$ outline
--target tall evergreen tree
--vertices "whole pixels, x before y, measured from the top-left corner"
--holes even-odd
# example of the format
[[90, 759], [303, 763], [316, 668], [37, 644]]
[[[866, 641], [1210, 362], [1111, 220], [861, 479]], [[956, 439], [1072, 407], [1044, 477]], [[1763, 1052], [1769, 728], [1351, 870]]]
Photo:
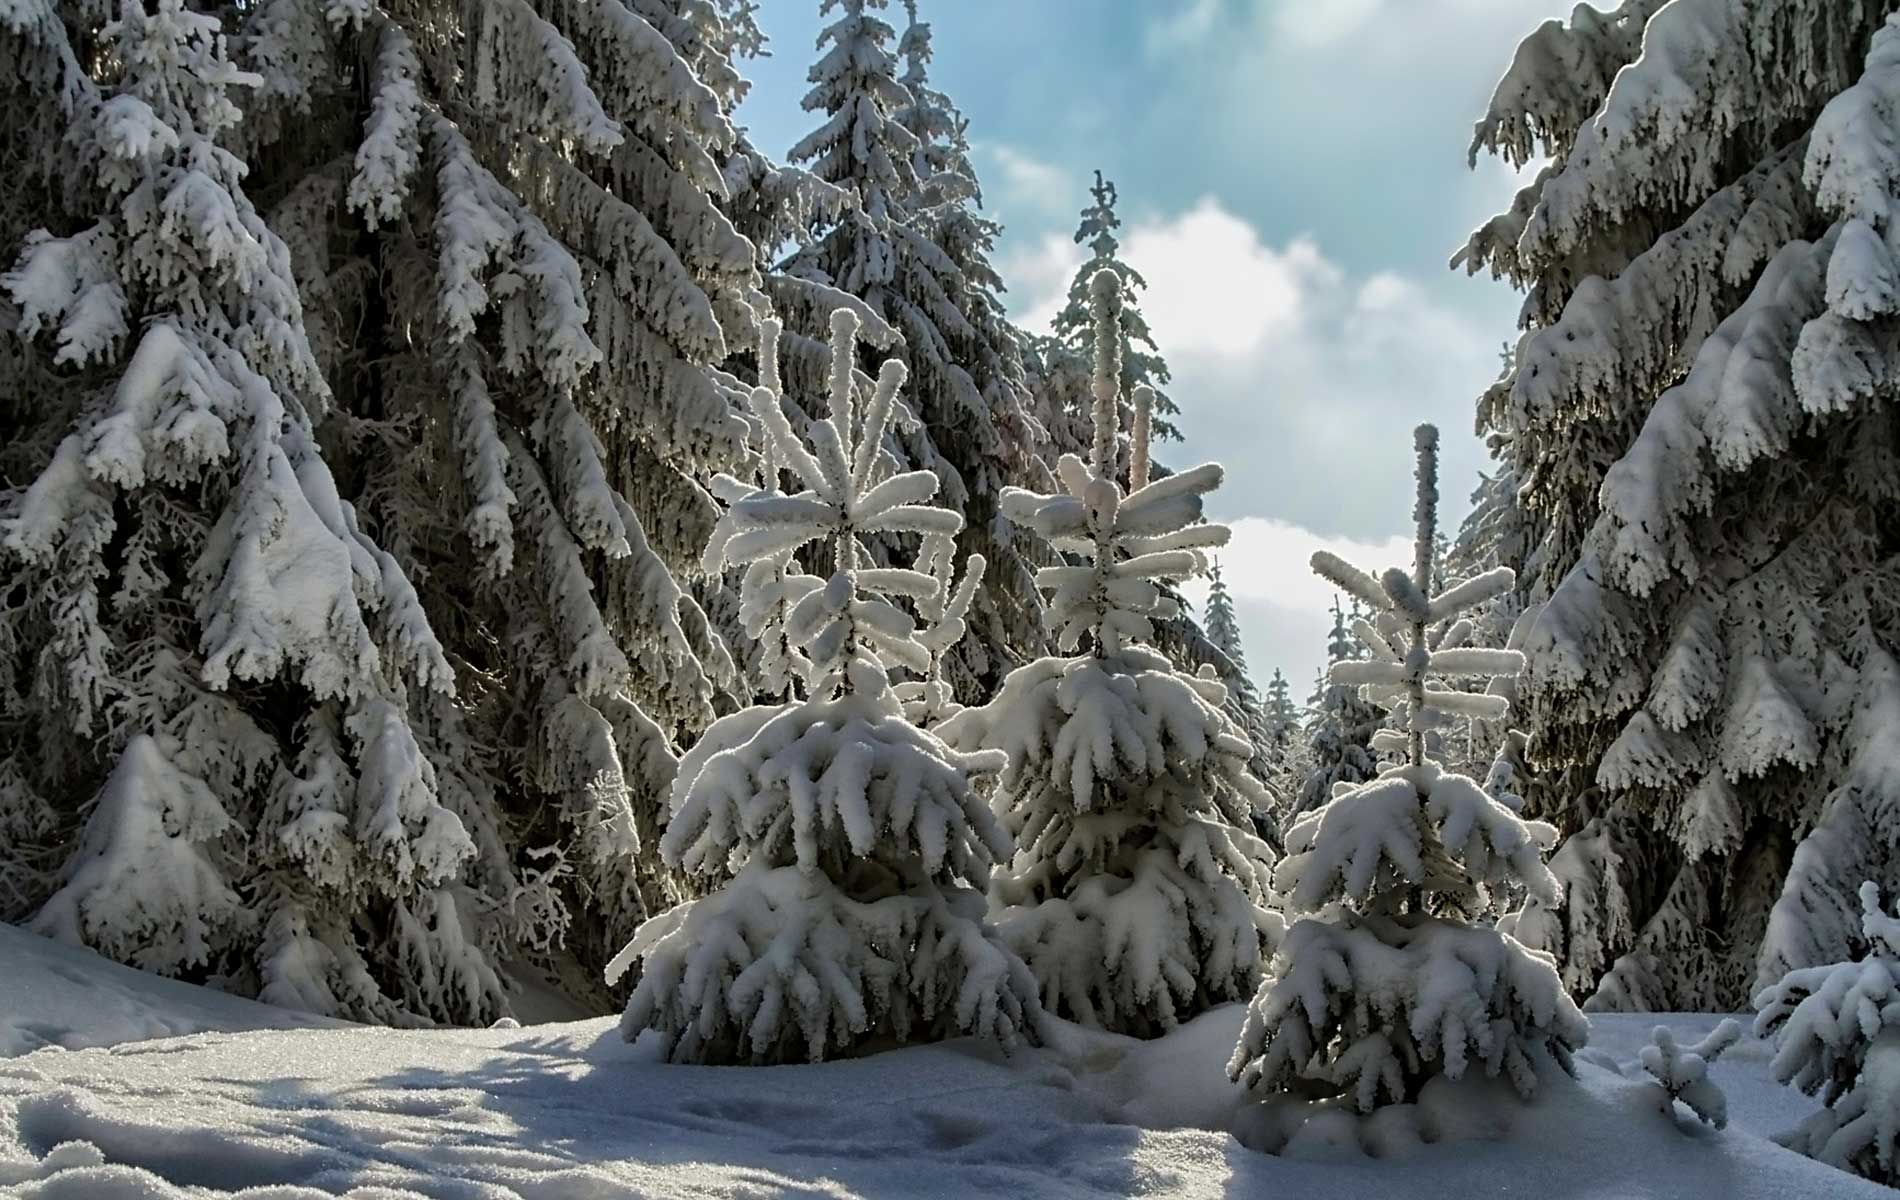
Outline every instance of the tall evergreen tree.
[[1224, 582], [1220, 568], [1218, 562], [1209, 568], [1210, 587], [1204, 615], [1203, 624], [1208, 639], [1232, 664], [1230, 683], [1238, 683], [1246, 679], [1246, 666], [1240, 632], [1231, 596]]
[[916, 467], [936, 471], [945, 483], [942, 501], [967, 519], [959, 557], [981, 552], [990, 565], [971, 614], [977, 636], [960, 644], [948, 668], [957, 690], [971, 697], [988, 691], [1010, 665], [1042, 649], [1031, 562], [995, 508], [1002, 488], [1043, 470], [1030, 456], [1042, 436], [1032, 417], [1021, 349], [997, 298], [1002, 283], [989, 260], [999, 227], [975, 211], [980, 194], [969, 158], [964, 119], [945, 94], [929, 85], [930, 31], [908, 2], [909, 25], [901, 37], [876, 14], [886, 0], [823, 0], [820, 13], [839, 15], [818, 38], [824, 54], [812, 68], [804, 107], [826, 119], [790, 152], [819, 179], [856, 199], [833, 220], [817, 222], [786, 262], [773, 294], [789, 326], [787, 383], [811, 396], [823, 377], [809, 348], [840, 294], [857, 299], [869, 335], [861, 364], [867, 375], [899, 347], [913, 371], [915, 410], [901, 415], [893, 431], [896, 442]]
[[1210, 588], [1203, 621], [1205, 638], [1196, 639], [1194, 625], [1184, 617], [1159, 628], [1157, 642], [1178, 661], [1194, 668], [1209, 662], [1229, 689], [1227, 711], [1246, 733], [1255, 750], [1249, 768], [1270, 789], [1272, 812], [1260, 814], [1256, 825], [1273, 844], [1278, 845], [1278, 812], [1288, 807], [1298, 785], [1295, 766], [1285, 741], [1274, 736], [1263, 699], [1247, 671], [1243, 645], [1231, 597], [1216, 562], [1209, 570]]
[[[748, 456], [744, 388], [722, 371], [728, 326], [750, 332], [755, 250], [720, 212], [736, 85], [720, 60], [746, 36], [704, 3], [339, 5], [332, 12], [285, 1], [191, 11], [170, 0], [156, 6], [26, 5], [0, 21], [10, 100], [37, 141], [3, 186], [42, 216], [5, 281], [12, 331], [34, 343], [8, 366], [0, 428], [5, 477], [32, 481], [0, 497], [0, 560], [22, 585], [0, 616], [0, 741], [0, 811], [25, 810], [38, 831], [0, 853], [33, 873], [6, 912], [148, 966], [211, 975], [278, 1002], [363, 1018], [487, 1020], [507, 1007], [506, 968], [559, 953], [595, 966], [649, 903], [677, 890], [640, 842], [673, 778], [675, 748], [740, 681], [683, 577], [718, 513], [692, 475]], [[175, 864], [141, 875], [154, 892], [126, 903], [127, 864], [142, 856]], [[207, 919], [182, 936], [174, 915], [195, 906]]]
[[1298, 710], [1291, 699], [1290, 686], [1280, 669], [1276, 668], [1268, 684], [1264, 707], [1267, 730], [1276, 747], [1282, 750], [1291, 745], [1294, 733], [1298, 726]]
[[1885, 666], [1900, 640], [1900, 407], [1894, 404], [1895, 179], [1900, 177], [1900, 35], [1888, 4], [1869, 0], [1631, 0], [1612, 14], [1581, 10], [1568, 26], [1550, 22], [1524, 42], [1477, 128], [1472, 151], [1551, 160], [1507, 212], [1476, 232], [1459, 259], [1527, 289], [1514, 371], [1478, 405], [1520, 486], [1525, 542], [1505, 553], [1521, 571], [1522, 601], [1542, 608], [1527, 636], [1523, 707], [1536, 779], [1528, 798], [1571, 834], [1552, 864], [1566, 884], [1559, 904], [1518, 930], [1561, 955], [1567, 981], [1599, 1008], [1732, 1009], [1788, 968], [1847, 958], [1858, 943], [1859, 883], [1900, 884], [1894, 781], [1864, 766], [1879, 751], [1853, 713], [1879, 706]]
[[[1119, 383], [1123, 397], [1132, 398], [1137, 387], [1146, 386], [1154, 391], [1153, 431], [1156, 438], [1178, 440], [1181, 434], [1172, 420], [1180, 411], [1164, 390], [1172, 377], [1139, 307], [1139, 292], [1147, 286], [1146, 280], [1120, 257], [1120, 219], [1115, 210], [1119, 199], [1116, 186], [1096, 170], [1090, 193], [1093, 202], [1082, 209], [1074, 241], [1089, 248], [1090, 254], [1072, 277], [1065, 306], [1052, 318], [1052, 331], [1063, 344], [1086, 361], [1092, 335], [1091, 282], [1102, 269], [1112, 270], [1123, 283], [1123, 322], [1129, 345], [1123, 357]], [[1080, 411], [1089, 411], [1086, 399]]]

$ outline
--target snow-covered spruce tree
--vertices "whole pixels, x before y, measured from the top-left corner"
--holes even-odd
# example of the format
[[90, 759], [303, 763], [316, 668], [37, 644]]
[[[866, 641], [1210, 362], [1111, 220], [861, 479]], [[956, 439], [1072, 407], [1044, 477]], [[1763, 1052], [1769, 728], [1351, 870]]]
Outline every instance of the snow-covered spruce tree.
[[[1315, 810], [1331, 799], [1341, 784], [1349, 789], [1374, 777], [1379, 771], [1369, 743], [1383, 722], [1383, 712], [1360, 696], [1359, 687], [1322, 679], [1307, 726], [1307, 769], [1291, 811], [1295, 816]], [[1345, 614], [1336, 597], [1331, 611], [1334, 618], [1328, 644], [1329, 663], [1357, 660], [1359, 653], [1349, 634]]]
[[[1003, 284], [989, 261], [998, 227], [975, 210], [979, 194], [961, 116], [943, 93], [929, 86], [930, 32], [909, 2], [910, 21], [901, 39], [877, 14], [886, 0], [822, 0], [821, 13], [838, 15], [817, 39], [824, 54], [812, 68], [804, 108], [823, 116], [823, 123], [790, 151], [790, 157], [855, 201], [832, 220], [815, 222], [769, 284], [787, 327], [787, 382], [794, 399], [815, 400], [823, 391], [822, 329], [841, 293], [858, 299], [868, 332], [860, 365], [869, 376], [886, 356], [901, 352], [912, 371], [913, 410], [893, 425], [894, 441], [913, 466], [937, 472], [945, 484], [939, 500], [967, 518], [957, 558], [980, 552], [989, 565], [969, 617], [975, 636], [960, 643], [944, 668], [956, 691], [970, 698], [989, 694], [1008, 666], [1042, 650], [1032, 561], [996, 508], [1003, 486], [1047, 477], [1032, 451], [1042, 437], [1031, 416], [1021, 349], [997, 298]], [[872, 546], [881, 561], [895, 561], [894, 548]], [[893, 41], [904, 60], [901, 79]]]
[[609, 967], [611, 977], [638, 961], [642, 970], [621, 1022], [629, 1040], [650, 1028], [662, 1032], [673, 1060], [704, 1062], [815, 1060], [877, 1040], [916, 1041], [968, 1033], [1011, 1042], [1035, 1034], [1036, 990], [1026, 967], [986, 923], [983, 890], [995, 857], [1007, 854], [1010, 840], [973, 785], [973, 776], [1003, 768], [1001, 752], [957, 752], [909, 720], [889, 676], [894, 666], [928, 674], [934, 655], [898, 601], [943, 602], [941, 578], [921, 571], [863, 566], [861, 538], [900, 532], [939, 538], [954, 536], [961, 518], [928, 504], [938, 485], [929, 471], [898, 472], [883, 442], [906, 372], [899, 361], [885, 361], [861, 422], [854, 409], [857, 315], [841, 309], [832, 317], [832, 407], [827, 420], [810, 425], [808, 449], [787, 420], [780, 397], [761, 385], [750, 397], [779, 462], [803, 487], [790, 496], [769, 487], [734, 495], [707, 557], [736, 566], [771, 560], [815, 542], [827, 543], [834, 573], [791, 606], [783, 630], [808, 658], [807, 699], [747, 708], [717, 721], [681, 761], [660, 851], [670, 866], [722, 881], [717, 891], [648, 920]]
[[1153, 431], [1156, 438], [1178, 440], [1181, 435], [1171, 419], [1178, 415], [1178, 407], [1163, 390], [1172, 378], [1138, 305], [1138, 291], [1147, 287], [1146, 280], [1119, 256], [1121, 222], [1115, 210], [1119, 199], [1115, 184], [1096, 170], [1090, 192], [1093, 203], [1083, 208], [1073, 241], [1087, 246], [1091, 254], [1072, 277], [1066, 305], [1051, 319], [1053, 332], [1073, 353], [1086, 360], [1091, 353], [1094, 323], [1091, 288], [1101, 269], [1112, 269], [1124, 284], [1122, 323], [1128, 344], [1121, 358], [1120, 394], [1131, 401], [1141, 385], [1153, 389]]
[[1289, 752], [1298, 723], [1298, 709], [1291, 699], [1290, 686], [1282, 671], [1277, 666], [1268, 684], [1262, 706], [1265, 727], [1276, 751], [1282, 756]]
[[1202, 624], [1209, 640], [1232, 665], [1223, 674], [1224, 681], [1234, 690], [1249, 690], [1253, 685], [1248, 677], [1240, 631], [1231, 596], [1224, 582], [1219, 565], [1215, 563], [1208, 568], [1209, 590]]
[[1797, 968], [1755, 996], [1757, 1036], [1779, 1035], [1779, 1046], [1772, 1065], [1776, 1079], [1822, 1099], [1826, 1106], [1777, 1141], [1816, 1159], [1890, 1186], [1900, 1185], [1900, 921], [1882, 911], [1879, 886], [1869, 880], [1860, 887], [1865, 954], [1856, 960]]
[[1229, 1076], [1266, 1096], [1290, 1091], [1306, 1099], [1338, 1097], [1365, 1113], [1384, 1103], [1411, 1103], [1433, 1077], [1460, 1078], [1472, 1063], [1529, 1097], [1546, 1062], [1565, 1067], [1587, 1036], [1588, 1024], [1563, 987], [1551, 959], [1474, 920], [1486, 910], [1490, 890], [1515, 885], [1548, 899], [1557, 887], [1540, 854], [1556, 837], [1551, 826], [1527, 822], [1468, 777], [1446, 772], [1425, 758], [1424, 736], [1458, 714], [1494, 710], [1502, 701], [1439, 687], [1434, 676], [1488, 677], [1517, 671], [1522, 659], [1512, 650], [1427, 649], [1427, 628], [1511, 587], [1510, 570], [1500, 569], [1429, 598], [1418, 582], [1433, 578], [1437, 431], [1418, 428], [1417, 538], [1413, 571], [1389, 569], [1378, 581], [1324, 551], [1312, 556], [1315, 572], [1367, 603], [1376, 620], [1354, 625], [1372, 655], [1332, 666], [1334, 682], [1365, 687], [1368, 699], [1406, 712], [1407, 761], [1336, 797], [1292, 826], [1275, 880], [1290, 913], [1307, 914], [1293, 925], [1251, 1007], [1229, 1066]]
[[[1222, 577], [1218, 562], [1209, 567], [1209, 590], [1202, 622], [1205, 648], [1216, 652], [1208, 655], [1192, 636], [1193, 628], [1185, 616], [1176, 618], [1173, 629], [1162, 627], [1158, 639], [1177, 661], [1191, 665], [1211, 660], [1217, 675], [1229, 687], [1228, 712], [1241, 726], [1255, 749], [1249, 768], [1264, 782], [1283, 781], [1288, 757], [1270, 734], [1262, 698], [1249, 675], [1233, 601]], [[1298, 785], [1277, 787], [1276, 799], [1284, 802]]]
[[[325, 10], [287, 2], [204, 10], [245, 73], [220, 85], [243, 122], [222, 121], [216, 149], [125, 123], [95, 6], [30, 9], [0, 37], [47, 114], [75, 113], [74, 138], [139, 135], [157, 187], [118, 210], [108, 172], [59, 189], [60, 227], [94, 232], [29, 244], [12, 276], [23, 288], [67, 270], [98, 301], [101, 268], [152, 278], [130, 289], [129, 327], [164, 316], [155, 287], [194, 289], [267, 266], [270, 288], [230, 286], [249, 304], [295, 306], [284, 328], [210, 310], [248, 358], [307, 359], [317, 383], [284, 395], [288, 468], [268, 477], [273, 486], [300, 486], [349, 550], [321, 588], [304, 588], [278, 559], [317, 571], [291, 523], [260, 526], [270, 587], [307, 593], [317, 621], [378, 651], [299, 689], [295, 646], [281, 669], [246, 662], [222, 679], [209, 604], [226, 535], [217, 483], [201, 515], [170, 443], [188, 429], [171, 412], [218, 413], [236, 454], [197, 449], [234, 476], [248, 460], [242, 422], [195, 398], [204, 370], [170, 367], [143, 438], [157, 466], [122, 494], [152, 531], [93, 588], [102, 636], [43, 658], [45, 687], [100, 657], [115, 674], [103, 722], [57, 746], [38, 736], [0, 780], [31, 777], [37, 794], [86, 795], [137, 733], [166, 748], [172, 705], [216, 706], [246, 760], [244, 781], [209, 781], [248, 852], [231, 866], [256, 927], [203, 969], [268, 999], [357, 1016], [492, 1017], [504, 1000], [485, 962], [546, 951], [576, 914], [567, 952], [597, 967], [653, 901], [674, 891], [635, 836], [656, 817], [673, 770], [672, 735], [696, 731], [738, 679], [695, 603], [678, 585], [717, 513], [686, 473], [745, 455], [744, 389], [712, 366], [725, 356], [723, 321], [748, 329], [753, 250], [715, 207], [724, 184], [713, 160], [733, 136], [717, 94], [695, 76], [727, 46], [715, 5], [350, 4]], [[7, 442], [11, 477], [58, 479], [57, 447], [116, 374], [96, 359], [55, 358], [103, 309], [34, 313], [23, 304], [22, 331], [54, 330], [43, 362], [67, 373], [61, 391]], [[399, 800], [411, 826], [436, 802], [462, 827], [468, 847], [409, 861], [382, 846], [396, 827], [377, 815]], [[206, 246], [182, 265], [94, 251], [123, 224]], [[226, 172], [238, 223], [202, 223], [186, 209]], [[336, 586], [359, 597], [370, 637], [321, 609]], [[31, 853], [77, 841], [71, 805]], [[374, 723], [353, 708], [353, 691], [374, 688], [390, 707]], [[1, 713], [74, 711], [50, 692]], [[64, 177], [76, 164], [48, 137], [43, 171]], [[45, 644], [33, 625], [9, 645]], [[247, 195], [273, 198], [269, 212], [253, 214]]]
[[1247, 770], [1252, 747], [1222, 708], [1227, 692], [1210, 667], [1200, 676], [1183, 673], [1150, 645], [1155, 623], [1177, 610], [1160, 585], [1207, 570], [1205, 551], [1228, 540], [1226, 527], [1201, 522], [1203, 497], [1219, 485], [1222, 469], [1213, 463], [1149, 482], [1146, 439], [1135, 438], [1129, 489], [1113, 478], [1122, 343], [1120, 277], [1105, 269], [1094, 281], [1095, 435], [1090, 462], [1069, 454], [1056, 465], [1062, 493], [1005, 492], [1004, 513], [1078, 561], [1039, 572], [1055, 642], [1068, 656], [1043, 658], [1014, 670], [990, 704], [960, 712], [940, 727], [945, 740], [964, 751], [1007, 750], [1009, 760], [993, 802], [1016, 839], [1016, 855], [991, 889], [1004, 934], [1030, 965], [1047, 1009], [1079, 1022], [1143, 1036], [1161, 1032], [1215, 1004], [1248, 995], [1281, 928], [1269, 906], [1271, 850], [1253, 833], [1253, 814], [1265, 808], [1266, 790]]
[[388, 1021], [402, 1014], [481, 1020], [505, 1004], [489, 950], [476, 933], [481, 900], [465, 883], [480, 849], [461, 817], [458, 779], [442, 762], [442, 730], [432, 716], [456, 690], [450, 666], [404, 569], [343, 499], [313, 430], [332, 402], [292, 269], [293, 252], [257, 212], [244, 188], [245, 164], [228, 148], [241, 113], [234, 94], [263, 83], [236, 65], [218, 18], [166, 1], [127, 5], [110, 21], [86, 6], [16, 8], [0, 25], [24, 111], [65, 130], [26, 169], [63, 180], [57, 227], [30, 232], [4, 286], [17, 336], [40, 340], [27, 359], [47, 387], [5, 433], [28, 486], [0, 495], [0, 557], [14, 586], [0, 617], [0, 715], [13, 732], [0, 749], [0, 809], [37, 801], [56, 811], [44, 830], [62, 863], [53, 893], [28, 888], [34, 927], [155, 970], [217, 977], [290, 1003]]
[[1517, 164], [1543, 152], [1552, 160], [1508, 212], [1476, 232], [1460, 258], [1528, 289], [1514, 372], [1480, 401], [1480, 425], [1504, 436], [1527, 527], [1518, 560], [1524, 601], [1545, 605], [1528, 635], [1522, 707], [1537, 775], [1528, 800], [1570, 835], [1552, 863], [1566, 894], [1537, 937], [1562, 959], [1567, 981], [1599, 1008], [1730, 1009], [1789, 968], [1840, 958], [1849, 950], [1858, 882], [1900, 883], [1893, 828], [1860, 841], [1873, 801], [1847, 786], [1870, 748], [1853, 713], [1880, 703], [1889, 658], [1900, 644], [1900, 408], [1894, 403], [1895, 182], [1900, 176], [1900, 29], [1879, 0], [1633, 0], [1609, 15], [1580, 10], [1570, 26], [1548, 23], [1523, 44], [1473, 141]]

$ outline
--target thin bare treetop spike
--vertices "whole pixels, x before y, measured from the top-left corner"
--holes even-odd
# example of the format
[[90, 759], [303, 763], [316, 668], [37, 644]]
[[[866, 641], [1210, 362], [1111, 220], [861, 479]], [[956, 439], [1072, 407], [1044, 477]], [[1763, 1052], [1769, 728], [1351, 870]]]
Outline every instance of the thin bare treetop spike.
[[1155, 395], [1154, 390], [1148, 384], [1140, 384], [1134, 389], [1135, 411], [1131, 447], [1130, 474], [1129, 488], [1131, 493], [1145, 487], [1149, 481], [1152, 417]]
[[850, 460], [854, 443], [853, 372], [856, 353], [856, 336], [861, 324], [857, 315], [849, 309], [839, 308], [832, 313], [830, 320], [831, 337], [829, 386], [831, 406], [830, 420], [836, 433], [838, 451], [846, 461]]
[[1116, 436], [1118, 431], [1122, 348], [1122, 279], [1112, 268], [1103, 267], [1090, 278], [1089, 287], [1094, 339], [1094, 366], [1092, 382], [1094, 433], [1091, 464], [1096, 475], [1106, 478], [1112, 474]]
[[1428, 423], [1417, 426], [1414, 433], [1417, 458], [1416, 476], [1417, 488], [1414, 511], [1416, 532], [1414, 582], [1421, 593], [1428, 596], [1432, 593], [1438, 495], [1437, 480], [1437, 465], [1438, 431], [1434, 425]]

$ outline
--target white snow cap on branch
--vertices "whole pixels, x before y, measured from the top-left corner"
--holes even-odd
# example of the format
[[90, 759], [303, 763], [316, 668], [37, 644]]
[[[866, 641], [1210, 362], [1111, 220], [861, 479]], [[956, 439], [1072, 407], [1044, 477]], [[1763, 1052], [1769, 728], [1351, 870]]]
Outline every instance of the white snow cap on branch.
[[1661, 1088], [1666, 1102], [1681, 1101], [1703, 1121], [1721, 1130], [1727, 1124], [1727, 1103], [1723, 1091], [1708, 1078], [1708, 1067], [1741, 1038], [1741, 1026], [1733, 1019], [1724, 1019], [1701, 1041], [1686, 1049], [1678, 1045], [1671, 1030], [1661, 1025], [1654, 1028], [1651, 1041], [1640, 1052], [1640, 1062]]
[[930, 728], [961, 710], [943, 671], [945, 655], [967, 632], [969, 613], [988, 566], [982, 554], [971, 553], [960, 581], [954, 579], [955, 540], [947, 535], [929, 535], [922, 540], [914, 570], [908, 573], [934, 582], [934, 591], [915, 597], [918, 610], [925, 624], [916, 637], [931, 653], [930, 669], [919, 678], [897, 685], [896, 692], [905, 705], [907, 716], [914, 722]]

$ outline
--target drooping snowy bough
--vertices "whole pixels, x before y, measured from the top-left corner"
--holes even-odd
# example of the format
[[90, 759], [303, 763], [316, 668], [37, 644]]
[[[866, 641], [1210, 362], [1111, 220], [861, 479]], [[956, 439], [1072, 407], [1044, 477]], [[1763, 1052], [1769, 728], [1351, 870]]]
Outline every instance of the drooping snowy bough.
[[[1067, 454], [1057, 463], [1062, 493], [1005, 492], [1003, 513], [1078, 561], [1040, 570], [1037, 584], [1050, 594], [1046, 618], [1065, 657], [1045, 657], [1015, 670], [990, 704], [961, 712], [941, 726], [944, 739], [967, 752], [1005, 750], [1009, 760], [993, 804], [1016, 838], [1017, 853], [994, 887], [1003, 932], [1033, 970], [1047, 1008], [1079, 1022], [1140, 1035], [1156, 1034], [1222, 1001], [1250, 993], [1282, 925], [1269, 906], [1272, 851], [1252, 833], [1252, 815], [1266, 804], [1266, 790], [1246, 768], [1253, 746], [1222, 710], [1227, 688], [1210, 675], [1188, 676], [1152, 647], [1153, 623], [1177, 609], [1160, 586], [1206, 570], [1205, 550], [1227, 541], [1228, 529], [1201, 521], [1203, 497], [1220, 484], [1221, 468], [1212, 463], [1147, 483], [1146, 443], [1135, 439], [1131, 492], [1114, 479], [1122, 344], [1120, 279], [1104, 269], [1090, 288], [1095, 320], [1094, 443], [1091, 464]], [[1150, 390], [1140, 388], [1137, 407], [1153, 403]]]
[[[663, 1032], [674, 1060], [706, 1062], [813, 1060], [878, 1039], [908, 1041], [971, 1033], [1009, 1043], [1033, 1033], [1037, 991], [1026, 967], [986, 923], [984, 890], [994, 861], [1009, 852], [1009, 839], [972, 784], [973, 776], [1001, 770], [1005, 756], [993, 750], [956, 751], [910, 721], [889, 676], [895, 666], [928, 676], [938, 648], [920, 638], [903, 599], [943, 612], [968, 598], [943, 600], [941, 577], [924, 571], [861, 566], [860, 537], [894, 534], [953, 537], [962, 518], [928, 504], [938, 484], [930, 472], [895, 473], [882, 443], [906, 371], [894, 360], [884, 363], [861, 425], [855, 414], [852, 365], [859, 317], [844, 309], [832, 316], [831, 418], [811, 424], [809, 448], [793, 433], [778, 394], [762, 385], [750, 397], [776, 462], [803, 485], [796, 493], [719, 483], [731, 505], [708, 550], [708, 564], [786, 569], [786, 557], [812, 542], [828, 543], [834, 570], [822, 585], [778, 585], [782, 626], [761, 617], [762, 632], [781, 637], [803, 657], [807, 699], [748, 708], [718, 720], [681, 761], [660, 850], [668, 866], [724, 882], [719, 891], [647, 921], [608, 969], [612, 980], [637, 960], [643, 970], [621, 1022], [630, 1040], [648, 1027]], [[777, 325], [767, 321], [763, 359], [771, 357]]]
[[1890, 1186], [1900, 1184], [1896, 1150], [1900, 1145], [1900, 922], [1881, 909], [1878, 885], [1866, 881], [1860, 889], [1863, 934], [1870, 949], [1860, 960], [1796, 969], [1756, 996], [1756, 1035], [1780, 1034], [1780, 1045], [1772, 1066], [1776, 1079], [1822, 1098], [1826, 1106], [1778, 1141], [1807, 1155]]
[[1289, 911], [1307, 915], [1290, 929], [1265, 984], [1252, 1002], [1228, 1073], [1263, 1095], [1291, 1091], [1308, 1098], [1340, 1097], [1361, 1111], [1414, 1100], [1435, 1075], [1457, 1080], [1473, 1063], [1530, 1097], [1544, 1063], [1564, 1066], [1587, 1037], [1587, 1022], [1562, 987], [1551, 959], [1471, 920], [1486, 910], [1490, 891], [1511, 885], [1547, 897], [1556, 885], [1541, 856], [1556, 834], [1548, 824], [1526, 821], [1472, 779], [1445, 771], [1424, 757], [1424, 736], [1457, 714], [1502, 716], [1503, 698], [1439, 688], [1433, 676], [1488, 677], [1516, 672], [1522, 663], [1515, 651], [1427, 647], [1428, 629], [1510, 587], [1512, 573], [1501, 568], [1429, 597], [1419, 582], [1433, 578], [1437, 430], [1419, 427], [1416, 561], [1412, 575], [1395, 568], [1376, 580], [1324, 551], [1313, 555], [1314, 570], [1368, 605], [1376, 618], [1354, 624], [1371, 657], [1333, 664], [1332, 680], [1362, 686], [1367, 698], [1403, 715], [1404, 763], [1340, 793], [1293, 825], [1275, 881]]

